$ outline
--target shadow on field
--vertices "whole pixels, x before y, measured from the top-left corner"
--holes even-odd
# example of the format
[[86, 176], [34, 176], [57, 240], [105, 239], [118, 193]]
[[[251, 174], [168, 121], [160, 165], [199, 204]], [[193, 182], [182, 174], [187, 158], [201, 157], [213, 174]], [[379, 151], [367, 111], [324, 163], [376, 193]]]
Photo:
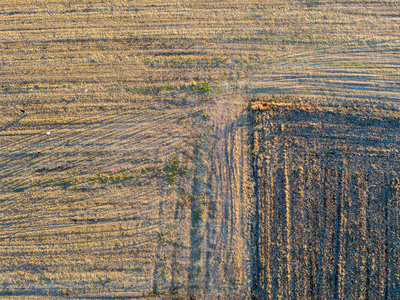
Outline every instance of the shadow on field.
[[65, 107], [74, 102], [78, 99], [79, 99], [81, 95], [80, 94], [70, 100], [66, 102], [65, 106], [63, 107]]
[[0, 131], [5, 131], [12, 126], [13, 126], [17, 124], [28, 115], [23, 115], [25, 116], [20, 117], [17, 119], [7, 124], [5, 124], [1, 129], [0, 127]]

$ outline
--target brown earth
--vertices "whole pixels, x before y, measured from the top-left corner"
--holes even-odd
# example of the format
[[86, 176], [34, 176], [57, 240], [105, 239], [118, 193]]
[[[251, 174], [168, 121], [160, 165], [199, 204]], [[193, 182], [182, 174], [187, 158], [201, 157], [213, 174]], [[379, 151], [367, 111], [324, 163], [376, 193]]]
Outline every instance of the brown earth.
[[361, 107], [318, 106], [307, 103], [277, 102], [272, 98], [265, 102], [253, 102], [250, 109], [251, 121], [253, 128], [252, 164], [254, 173], [256, 205], [252, 238], [254, 247], [253, 274], [253, 295], [259, 299], [394, 299], [398, 296], [399, 286], [399, 222], [400, 170], [399, 166], [400, 124], [400, 111]]

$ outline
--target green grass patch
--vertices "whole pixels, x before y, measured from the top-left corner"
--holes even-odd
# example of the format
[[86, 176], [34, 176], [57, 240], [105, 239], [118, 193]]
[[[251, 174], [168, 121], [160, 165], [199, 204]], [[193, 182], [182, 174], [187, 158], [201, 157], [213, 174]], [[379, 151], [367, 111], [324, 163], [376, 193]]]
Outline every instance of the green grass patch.
[[205, 80], [203, 81], [199, 81], [192, 84], [191, 87], [192, 90], [198, 93], [209, 93], [213, 88], [210, 82], [211, 81]]
[[188, 173], [188, 169], [186, 166], [182, 165], [180, 161], [176, 158], [173, 158], [170, 162], [163, 167], [162, 171], [167, 181], [170, 185], [175, 185], [178, 177], [182, 177], [184, 176]]
[[92, 176], [77, 176], [55, 180], [43, 180], [45, 181], [37, 180], [32, 182], [32, 186], [51, 187], [49, 186], [58, 187], [68, 187], [75, 186], [83, 184], [88, 184], [92, 185], [99, 184], [113, 184], [118, 183], [137, 177], [139, 173], [139, 171], [135, 173], [130, 171], [122, 171], [115, 173], [102, 173], [96, 174]]
[[176, 85], [155, 85], [153, 86], [149, 86], [129, 87], [125, 87], [125, 91], [128, 92], [132, 92], [144, 94], [156, 94], [162, 91], [171, 91], [175, 90], [180, 89], [180, 86]]

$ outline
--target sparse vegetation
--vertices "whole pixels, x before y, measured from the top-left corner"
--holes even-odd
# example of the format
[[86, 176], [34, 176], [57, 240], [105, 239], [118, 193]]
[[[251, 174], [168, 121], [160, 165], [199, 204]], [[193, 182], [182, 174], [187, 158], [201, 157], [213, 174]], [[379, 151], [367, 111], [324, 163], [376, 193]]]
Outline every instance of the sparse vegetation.
[[184, 176], [187, 174], [188, 170], [186, 166], [182, 166], [180, 162], [177, 158], [173, 158], [165, 167], [164, 165], [163, 171], [166, 177], [167, 182], [173, 186], [176, 182], [178, 176]]
[[207, 80], [203, 80], [205, 81], [201, 81], [193, 83], [191, 87], [192, 90], [199, 93], [207, 93], [211, 91], [212, 89], [210, 82]]

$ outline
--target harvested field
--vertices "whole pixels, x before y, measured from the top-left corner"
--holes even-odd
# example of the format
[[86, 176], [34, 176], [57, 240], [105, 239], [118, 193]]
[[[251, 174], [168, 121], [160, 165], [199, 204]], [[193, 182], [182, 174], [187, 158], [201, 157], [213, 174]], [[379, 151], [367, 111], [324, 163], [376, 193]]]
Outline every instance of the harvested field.
[[[398, 193], [388, 188], [397, 175], [398, 121], [400, 74], [399, 63], [400, 13], [397, 1], [267, 1], [140, 1], [115, 0], [109, 1], [8, 0], [0, 3], [0, 299], [245, 299], [272, 296], [283, 299], [296, 295], [307, 298], [312, 292], [288, 292], [282, 286], [285, 282], [296, 283], [301, 264], [285, 275], [285, 237], [290, 236], [292, 250], [302, 248], [309, 234], [314, 234], [310, 221], [304, 221], [322, 196], [317, 183], [326, 184], [326, 227], [321, 232], [328, 244], [317, 259], [326, 259], [324, 266], [311, 255], [312, 245], [305, 250], [307, 272], [314, 272], [312, 276], [303, 275], [304, 288], [312, 287], [315, 298], [325, 295], [352, 299], [349, 289], [364, 299], [394, 294], [396, 272], [386, 267], [389, 254], [374, 251], [376, 243], [387, 240], [384, 236], [374, 237], [386, 225], [378, 220], [370, 225], [370, 244], [359, 250], [348, 236], [361, 230], [367, 241], [366, 220], [353, 224], [349, 216], [340, 214], [340, 226], [332, 225], [336, 210], [327, 212], [336, 202], [337, 185], [342, 185], [340, 208], [351, 207], [349, 214], [359, 213], [361, 203], [371, 195], [370, 208], [360, 214], [374, 213], [383, 190], [392, 193], [388, 206], [375, 215], [395, 217]], [[287, 163], [287, 172], [299, 170], [292, 162], [304, 167], [298, 180], [291, 175], [289, 193], [295, 193], [294, 186], [302, 187], [308, 200], [300, 219], [290, 218], [291, 224], [306, 226], [299, 241], [294, 240], [298, 233], [283, 231], [271, 258], [278, 265], [269, 267], [271, 278], [261, 271], [266, 265], [270, 244], [262, 244], [267, 211], [258, 208], [264, 201], [258, 180], [253, 175], [267, 168], [281, 170], [283, 161]], [[293, 106], [272, 108], [274, 123], [263, 124], [261, 111], [248, 109], [249, 100], [264, 95], [270, 95], [279, 104], [285, 99]], [[257, 126], [276, 132], [279, 143], [262, 149], [270, 137]], [[285, 149], [279, 130], [291, 132], [284, 158], [278, 152]], [[342, 262], [346, 253], [346, 267], [333, 270], [329, 259]], [[282, 109], [295, 119], [280, 121], [276, 119]], [[275, 214], [274, 218], [283, 230], [287, 220]], [[324, 288], [333, 273], [336, 286]], [[309, 114], [297, 107], [302, 102], [308, 103]], [[345, 282], [354, 272], [357, 283]], [[368, 283], [359, 284], [368, 269]], [[350, 256], [363, 261], [355, 267]], [[291, 253], [290, 260], [294, 262], [301, 257]], [[321, 142], [334, 154], [326, 154]], [[338, 244], [339, 257], [331, 248]], [[268, 155], [275, 158], [269, 164], [265, 160]], [[263, 161], [262, 166], [253, 165], [255, 160]], [[259, 141], [261, 150], [256, 151], [255, 141]], [[278, 182], [285, 174], [278, 170]], [[318, 268], [324, 275], [313, 275]], [[325, 173], [317, 172], [319, 164]]]

